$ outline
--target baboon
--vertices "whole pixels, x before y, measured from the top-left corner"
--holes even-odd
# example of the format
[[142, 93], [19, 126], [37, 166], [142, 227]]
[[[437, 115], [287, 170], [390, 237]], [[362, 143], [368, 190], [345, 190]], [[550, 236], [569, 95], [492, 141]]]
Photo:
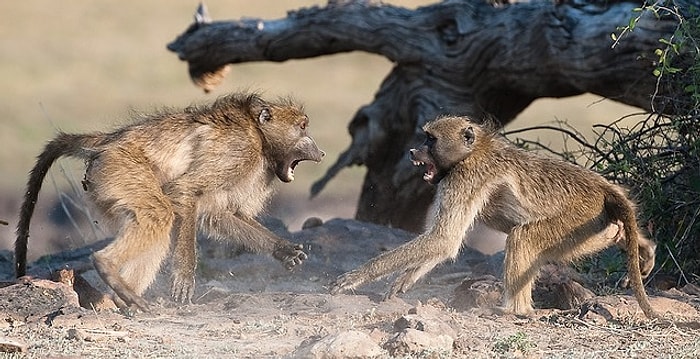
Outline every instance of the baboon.
[[636, 219], [635, 207], [621, 187], [610, 183], [594, 172], [566, 162], [544, 157], [515, 147], [486, 126], [481, 126], [466, 117], [442, 116], [424, 126], [426, 141], [420, 148], [410, 150], [410, 157], [414, 164], [425, 166], [424, 180], [437, 186], [433, 221], [425, 232], [413, 240], [373, 259], [357, 269], [341, 275], [331, 286], [331, 294], [352, 290], [365, 283], [397, 271], [401, 272], [388, 292], [387, 298], [406, 290], [439, 263], [456, 257], [462, 245], [463, 234], [477, 220], [507, 234], [504, 267], [505, 302], [502, 311], [519, 315], [530, 315], [533, 311], [531, 294], [534, 280], [541, 266], [549, 262], [566, 262], [595, 253], [615, 243], [624, 248], [628, 255], [628, 274], [639, 305], [649, 318], [659, 317], [650, 304], [642, 282], [654, 266], [655, 245], [640, 232]]
[[26, 274], [26, 260], [30, 221], [43, 179], [54, 161], [63, 156], [82, 158], [87, 163], [83, 186], [92, 202], [117, 229], [114, 241], [93, 255], [94, 266], [102, 278], [126, 305], [148, 310], [148, 304], [141, 296], [154, 279], [174, 240], [172, 259], [172, 296], [178, 302], [190, 302], [193, 295], [196, 260], [196, 229], [218, 239], [236, 241], [251, 252], [271, 254], [290, 269], [307, 258], [302, 246], [281, 239], [254, 220], [270, 197], [275, 176], [283, 182], [293, 181], [295, 167], [304, 160], [319, 162], [324, 155], [308, 133], [308, 118], [300, 106], [287, 99], [268, 102], [256, 94], [235, 93], [218, 99], [209, 105], [191, 106], [183, 110], [165, 110], [108, 133], [76, 134], [60, 133], [46, 145], [30, 174], [17, 228], [16, 253], [16, 275], [20, 277]]

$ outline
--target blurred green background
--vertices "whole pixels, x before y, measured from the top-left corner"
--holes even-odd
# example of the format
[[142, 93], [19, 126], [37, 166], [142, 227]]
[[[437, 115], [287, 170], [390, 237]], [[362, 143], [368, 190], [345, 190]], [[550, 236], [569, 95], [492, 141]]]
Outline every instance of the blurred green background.
[[[267, 212], [280, 218], [293, 230], [298, 230], [301, 223], [309, 215], [323, 218], [352, 217], [364, 174], [363, 168], [345, 169], [314, 201], [308, 198], [309, 185], [324, 173], [350, 141], [346, 127], [359, 107], [370, 102], [391, 65], [385, 58], [363, 53], [351, 53], [278, 63], [252, 63], [235, 65], [222, 85], [207, 96], [190, 82], [185, 64], [164, 47], [191, 24], [198, 1], [157, 0], [138, 2], [104, 1], [93, 2], [72, 0], [56, 1], [25, 0], [0, 2], [0, 78], [3, 82], [0, 104], [0, 218], [11, 222], [10, 226], [0, 227], [0, 249], [10, 248], [14, 239], [14, 228], [27, 174], [44, 144], [58, 129], [69, 132], [82, 132], [111, 129], [128, 120], [134, 113], [149, 112], [164, 107], [179, 107], [211, 100], [225, 93], [238, 90], [258, 90], [268, 97], [292, 95], [304, 103], [311, 120], [311, 132], [327, 155], [321, 164], [304, 163], [298, 168], [295, 182], [277, 185], [278, 193]], [[30, 257], [58, 248], [94, 240], [95, 235], [76, 233], [61, 215], [56, 199], [57, 191], [71, 193], [68, 182], [82, 177], [82, 162], [63, 161], [65, 172], [58, 165], [47, 180], [36, 211], [30, 244]], [[591, 124], [611, 121], [637, 110], [589, 95], [561, 100], [545, 99], [539, 100], [518, 117], [508, 128], [516, 128], [565, 120], [585, 134], [589, 134]], [[245, 17], [272, 19], [285, 17], [286, 11], [326, 3], [321, 1], [282, 1], [272, 0], [238, 1], [208, 0], [206, 4], [213, 20], [233, 20]], [[531, 133], [527, 137], [540, 139], [557, 147], [561, 140], [558, 135]], [[384, 2], [414, 8], [431, 1], [397, 1]]]

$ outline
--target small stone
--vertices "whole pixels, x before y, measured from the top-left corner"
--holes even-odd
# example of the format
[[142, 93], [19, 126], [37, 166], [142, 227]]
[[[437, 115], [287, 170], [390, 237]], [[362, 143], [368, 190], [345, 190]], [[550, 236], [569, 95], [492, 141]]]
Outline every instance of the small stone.
[[388, 341], [383, 347], [393, 356], [398, 356], [421, 353], [451, 353], [454, 342], [453, 338], [447, 335], [438, 335], [410, 328], [407, 328]]
[[323, 225], [323, 221], [320, 218], [316, 217], [309, 217], [303, 222], [302, 226], [302, 230], [318, 227]]
[[366, 334], [359, 331], [350, 330], [326, 336], [318, 340], [303, 344], [293, 353], [291, 357], [312, 358], [316, 359], [337, 358], [370, 358], [383, 356], [386, 353]]

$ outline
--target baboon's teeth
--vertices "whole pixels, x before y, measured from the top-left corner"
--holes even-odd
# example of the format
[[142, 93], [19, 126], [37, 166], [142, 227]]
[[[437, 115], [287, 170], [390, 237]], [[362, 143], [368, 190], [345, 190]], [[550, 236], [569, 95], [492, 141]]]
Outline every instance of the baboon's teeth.
[[425, 164], [424, 162], [416, 160], [413, 160], [412, 162], [414, 166], [420, 166]]

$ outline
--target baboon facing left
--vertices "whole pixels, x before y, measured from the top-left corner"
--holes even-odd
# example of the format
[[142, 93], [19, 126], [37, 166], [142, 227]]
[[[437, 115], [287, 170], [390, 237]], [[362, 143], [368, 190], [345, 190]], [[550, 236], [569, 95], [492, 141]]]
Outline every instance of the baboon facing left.
[[477, 124], [466, 117], [443, 116], [425, 125], [426, 142], [409, 153], [415, 165], [425, 166], [424, 180], [438, 187], [435, 202], [435, 218], [428, 230], [412, 241], [383, 254], [354, 270], [340, 276], [331, 287], [331, 294], [354, 289], [365, 283], [395, 272], [400, 273], [389, 292], [389, 296], [407, 290], [421, 277], [445, 260], [455, 258], [460, 250], [464, 233], [478, 220], [495, 229], [507, 234], [504, 265], [505, 311], [525, 315], [533, 313], [531, 293], [534, 281], [542, 265], [551, 262], [568, 262], [597, 252], [616, 243], [628, 253], [628, 277], [641, 308], [649, 318], [660, 317], [650, 305], [642, 280], [653, 270], [656, 245], [644, 236], [638, 227], [634, 205], [622, 188], [609, 182], [594, 172], [566, 162], [540, 156], [515, 147], [489, 129]]
[[221, 98], [209, 105], [189, 107], [181, 111], [173, 110], [163, 111], [111, 132], [86, 134], [61, 133], [48, 143], [31, 171], [20, 215], [15, 246], [17, 277], [25, 275], [29, 226], [43, 179], [54, 161], [63, 155], [85, 159], [87, 168], [83, 185], [93, 203], [117, 229], [114, 241], [93, 255], [93, 262], [99, 274], [125, 304], [148, 310], [148, 304], [141, 296], [154, 279], [173, 242], [172, 295], [176, 301], [189, 302], [193, 296], [196, 264], [196, 229], [219, 239], [236, 241], [251, 252], [271, 254], [290, 269], [307, 258], [300, 245], [281, 239], [254, 220], [269, 199], [275, 177], [284, 182], [293, 181], [296, 164], [306, 160], [318, 162], [325, 156], [308, 133], [308, 118], [300, 106], [289, 100], [266, 101], [256, 94], [235, 93]]

